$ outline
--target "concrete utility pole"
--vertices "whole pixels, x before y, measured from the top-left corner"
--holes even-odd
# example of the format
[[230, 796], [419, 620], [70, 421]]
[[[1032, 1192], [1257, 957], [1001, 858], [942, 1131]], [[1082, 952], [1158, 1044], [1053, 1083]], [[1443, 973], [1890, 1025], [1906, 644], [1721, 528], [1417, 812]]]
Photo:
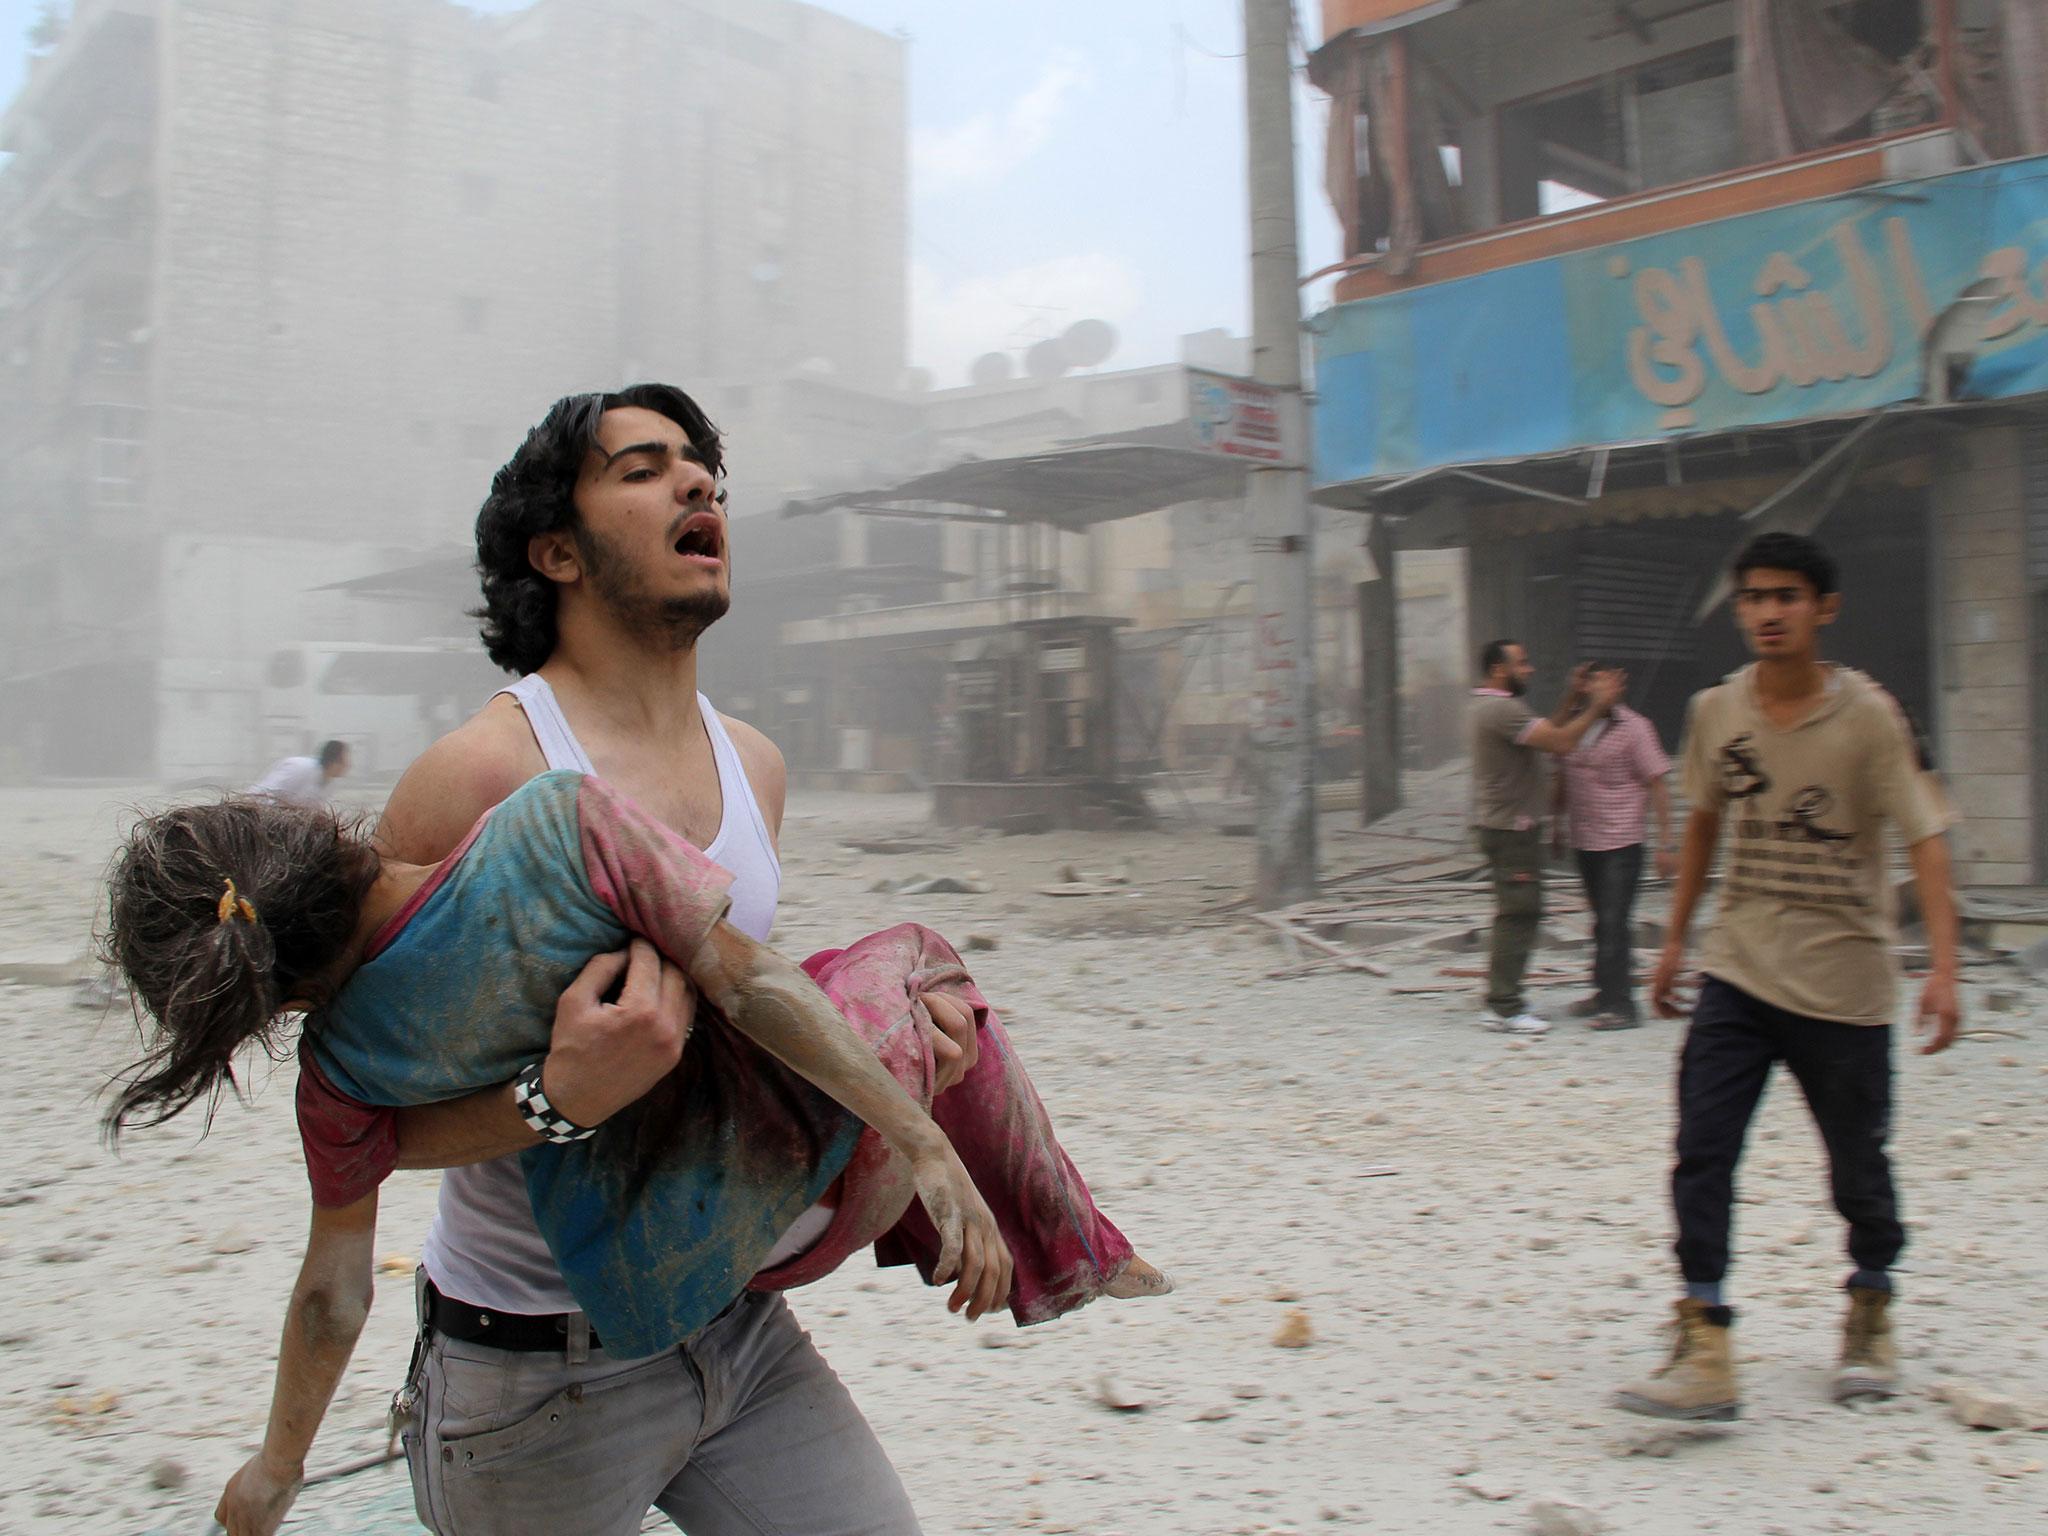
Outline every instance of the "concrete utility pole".
[[1256, 899], [1267, 908], [1303, 901], [1316, 890], [1313, 532], [1308, 497], [1308, 447], [1302, 388], [1291, 42], [1292, 0], [1244, 0], [1253, 335], [1253, 378], [1275, 392], [1284, 455], [1278, 464], [1253, 463], [1246, 488], [1255, 593], [1251, 742], [1258, 785]]

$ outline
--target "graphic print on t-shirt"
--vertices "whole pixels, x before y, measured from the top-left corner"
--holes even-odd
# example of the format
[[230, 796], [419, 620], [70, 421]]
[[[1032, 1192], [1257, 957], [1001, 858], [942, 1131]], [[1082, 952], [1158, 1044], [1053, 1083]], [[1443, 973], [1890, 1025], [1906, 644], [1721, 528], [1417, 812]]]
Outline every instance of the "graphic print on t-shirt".
[[[1824, 784], [1810, 784], [1790, 794], [1775, 812], [1762, 802], [1771, 785], [1754, 753], [1748, 732], [1726, 741], [1718, 753], [1728, 794], [1746, 801], [1735, 824], [1726, 894], [1818, 905], [1871, 909], [1873, 902], [1863, 871], [1863, 856], [1851, 849], [1856, 831], [1830, 825], [1838, 796]], [[1738, 794], [1736, 769], [1745, 787]]]
[[1834, 797], [1824, 786], [1811, 785], [1795, 794], [1788, 807], [1788, 814], [1808, 840], [1820, 843], [1848, 842], [1854, 838], [1854, 831], [1832, 830], [1820, 824], [1833, 807]]
[[1764, 773], [1755, 753], [1750, 733], [1744, 732], [1724, 743], [1719, 753], [1723, 793], [1730, 800], [1744, 800], [1763, 795], [1770, 787], [1770, 780]]

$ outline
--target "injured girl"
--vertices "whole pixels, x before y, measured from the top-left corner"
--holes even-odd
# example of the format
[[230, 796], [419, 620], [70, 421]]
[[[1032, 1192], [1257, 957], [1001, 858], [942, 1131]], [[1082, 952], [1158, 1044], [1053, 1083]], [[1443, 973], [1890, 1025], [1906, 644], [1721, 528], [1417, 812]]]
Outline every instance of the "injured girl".
[[[748, 1289], [785, 1289], [812, 1281], [871, 1244], [883, 1263], [911, 1263], [972, 1317], [1005, 1302], [1020, 1325], [1052, 1319], [1097, 1297], [1161, 1295], [1172, 1286], [1095, 1207], [998, 1022], [943, 938], [906, 923], [796, 966], [723, 921], [730, 876], [600, 780], [559, 770], [535, 777], [481, 820], [454, 854], [433, 868], [387, 861], [332, 812], [244, 799], [173, 809], [137, 823], [111, 873], [108, 947], [145, 1013], [146, 1056], [118, 1092], [108, 1129], [160, 1122], [235, 1085], [235, 1058], [252, 1041], [275, 1049], [302, 1013], [301, 1086], [366, 1104], [415, 1106], [518, 1079], [527, 1118], [548, 1138], [522, 1155], [533, 1214], [599, 1347], [624, 1360], [675, 1347]], [[557, 1001], [586, 963], [638, 935], [679, 965], [699, 991], [698, 1015], [677, 1068], [657, 1090], [592, 1130], [573, 1126], [548, 1110], [540, 1071]], [[302, 1459], [363, 1319], [303, 1316], [304, 1276], [285, 1333], [270, 1435]], [[951, 998], [973, 1011], [981, 1049], [966, 1078], [935, 1100], [926, 997]], [[368, 1294], [375, 1184], [361, 1232], [355, 1295]], [[294, 1361], [318, 1360], [317, 1383], [286, 1380]], [[294, 1489], [276, 1488], [270, 1500], [279, 1519]]]

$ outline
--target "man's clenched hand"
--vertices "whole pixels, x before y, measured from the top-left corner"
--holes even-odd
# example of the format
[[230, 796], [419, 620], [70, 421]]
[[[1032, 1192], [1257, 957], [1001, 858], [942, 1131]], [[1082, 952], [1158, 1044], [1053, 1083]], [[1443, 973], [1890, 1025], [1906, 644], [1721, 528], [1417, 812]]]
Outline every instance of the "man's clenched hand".
[[[595, 1127], [651, 1090], [678, 1063], [693, 1022], [697, 995], [684, 973], [644, 939], [634, 938], [628, 949], [593, 958], [559, 1000], [541, 1087], [558, 1113], [580, 1126]], [[606, 1000], [616, 990], [616, 1001]]]

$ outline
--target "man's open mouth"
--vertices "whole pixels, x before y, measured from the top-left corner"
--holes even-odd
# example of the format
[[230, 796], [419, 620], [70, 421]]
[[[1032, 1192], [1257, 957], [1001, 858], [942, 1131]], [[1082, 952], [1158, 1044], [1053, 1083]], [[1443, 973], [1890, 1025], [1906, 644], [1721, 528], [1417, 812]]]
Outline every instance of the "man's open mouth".
[[715, 562], [722, 561], [722, 541], [715, 517], [706, 515], [689, 519], [673, 545], [676, 553], [685, 557]]

